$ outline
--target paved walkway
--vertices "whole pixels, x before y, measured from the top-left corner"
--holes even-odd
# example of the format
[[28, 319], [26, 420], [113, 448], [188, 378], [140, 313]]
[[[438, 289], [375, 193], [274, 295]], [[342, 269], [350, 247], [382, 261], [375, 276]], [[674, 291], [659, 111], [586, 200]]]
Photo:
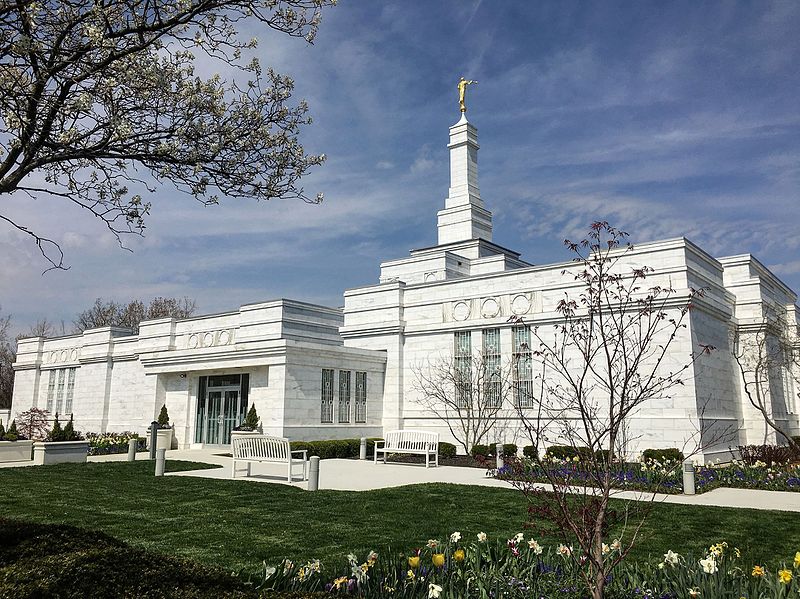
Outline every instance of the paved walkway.
[[[486, 470], [475, 468], [441, 466], [426, 469], [423, 465], [396, 463], [386, 464], [344, 459], [329, 459], [320, 462], [319, 489], [360, 491], [424, 483], [442, 483], [463, 484], [505, 488], [511, 488], [510, 484], [486, 476]], [[655, 501], [678, 504], [758, 509], [800, 512], [800, 493], [726, 488], [720, 488], [698, 495], [656, 495]], [[231, 459], [222, 451], [196, 450], [173, 450], [167, 452], [167, 460], [184, 460], [216, 464], [223, 467], [211, 469], [168, 473], [168, 476], [184, 476], [231, 480]], [[299, 472], [292, 483], [287, 482], [285, 464], [273, 463], [253, 463], [250, 477], [245, 477], [244, 468], [235, 479], [255, 483], [267, 483], [290, 484], [298, 488], [307, 489], [307, 481], [300, 481]], [[622, 499], [651, 500], [652, 494], [629, 491], [619, 491], [614, 496]], [[126, 453], [106, 456], [93, 456], [88, 458], [90, 462], [123, 461], [127, 459]], [[1, 463], [0, 467], [30, 466], [31, 462]], [[136, 458], [145, 460], [149, 454], [140, 452]]]
[[[465, 484], [491, 487], [512, 488], [509, 483], [488, 477], [485, 470], [476, 468], [443, 466], [427, 468], [423, 465], [399, 463], [375, 464], [369, 460], [330, 459], [320, 461], [319, 489], [360, 491], [424, 483], [442, 483]], [[800, 512], [800, 493], [726, 488], [718, 488], [698, 496], [657, 494], [655, 500], [659, 502], [693, 505], [776, 510]], [[188, 476], [231, 480], [231, 458], [220, 452], [201, 450], [174, 450], [167, 452], [167, 459], [177, 459], [219, 464], [224, 467], [217, 469], [169, 473], [170, 476]], [[258, 463], [252, 465], [250, 478], [238, 473], [236, 480], [289, 484], [286, 479], [286, 465], [277, 463]], [[652, 494], [632, 491], [619, 491], [614, 496], [621, 499], [652, 500]], [[305, 490], [308, 484], [297, 477], [291, 485]], [[89, 458], [93, 460], [126, 459], [124, 455]]]

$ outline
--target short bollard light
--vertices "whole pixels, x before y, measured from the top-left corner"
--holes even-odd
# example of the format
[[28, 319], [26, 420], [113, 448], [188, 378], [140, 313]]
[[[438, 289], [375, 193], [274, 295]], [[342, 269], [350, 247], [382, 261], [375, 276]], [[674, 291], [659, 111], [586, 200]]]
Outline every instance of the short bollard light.
[[366, 460], [367, 456], [367, 439], [362, 437], [360, 440], [360, 448], [359, 459], [362, 460]]
[[695, 472], [694, 465], [691, 459], [686, 459], [683, 463], [683, 490], [684, 494], [691, 495], [695, 495]]
[[496, 443], [496, 467], [498, 470], [502, 468], [504, 464], [503, 457], [503, 443]]
[[156, 477], [164, 476], [165, 468], [165, 457], [166, 449], [157, 449], [156, 455], [155, 474]]
[[310, 463], [309, 469], [308, 490], [311, 491], [315, 491], [319, 489], [319, 480], [320, 456], [310, 456]]
[[159, 425], [157, 421], [152, 421], [150, 427], [150, 450], [149, 455], [151, 460], [156, 458], [157, 436], [157, 432], [159, 428]]
[[128, 450], [127, 461], [135, 461], [138, 441], [138, 438], [131, 438], [128, 443]]

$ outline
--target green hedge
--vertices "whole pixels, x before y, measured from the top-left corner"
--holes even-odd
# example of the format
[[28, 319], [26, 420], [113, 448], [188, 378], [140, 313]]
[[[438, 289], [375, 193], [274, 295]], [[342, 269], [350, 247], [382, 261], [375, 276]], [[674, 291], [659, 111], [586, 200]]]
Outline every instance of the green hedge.
[[454, 444], [443, 442], [438, 443], [438, 454], [440, 458], [454, 458], [456, 455], [456, 447]]
[[[309, 457], [313, 455], [319, 456], [321, 459], [342, 458], [358, 458], [360, 454], [360, 439], [340, 439], [338, 440], [302, 441], [295, 441], [291, 442], [291, 446], [292, 450], [306, 450]], [[367, 456], [370, 457], [374, 455], [374, 448], [375, 442], [381, 438], [367, 438]]]
[[666, 449], [644, 449], [642, 456], [644, 461], [675, 462], [682, 462], [684, 459], [684, 454], [677, 448], [668, 448]]
[[528, 458], [530, 459], [534, 459], [538, 456], [534, 446], [532, 445], [527, 445], [523, 447], [523, 455]]
[[575, 447], [567, 445], [554, 445], [547, 448], [545, 452], [545, 457], [547, 458], [563, 460], [578, 458], [586, 458], [591, 454], [591, 450], [588, 447], [580, 446]]
[[[358, 458], [360, 454], [360, 439], [342, 439], [338, 440], [302, 441], [291, 441], [291, 450], [306, 450], [308, 457], [315, 455], [322, 459], [341, 458]], [[450, 443], [440, 442], [438, 448], [439, 456], [443, 458], [451, 458], [456, 456], [456, 446]], [[375, 442], [383, 438], [367, 438], [367, 456], [370, 458], [374, 456], [374, 450]]]

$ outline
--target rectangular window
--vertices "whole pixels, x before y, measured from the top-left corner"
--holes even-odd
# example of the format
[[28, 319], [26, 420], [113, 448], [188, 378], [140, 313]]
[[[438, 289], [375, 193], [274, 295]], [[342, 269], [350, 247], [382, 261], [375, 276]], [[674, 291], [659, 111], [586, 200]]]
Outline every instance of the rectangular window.
[[365, 423], [366, 421], [367, 376], [367, 372], [356, 372], [355, 379], [355, 423]]
[[57, 374], [57, 370], [50, 370], [49, 373], [46, 410], [52, 414], [53, 412], [55, 393], [55, 387]]
[[483, 332], [483, 357], [485, 372], [485, 406], [491, 408], [501, 408], [502, 399], [501, 362], [500, 331], [496, 328], [493, 329], [485, 329]]
[[321, 423], [333, 423], [333, 401], [334, 369], [322, 369], [321, 403]]
[[65, 400], [64, 405], [64, 410], [65, 414], [72, 414], [72, 407], [74, 391], [76, 368], [68, 368], [67, 371], [67, 383]]
[[515, 406], [524, 408], [533, 406], [533, 383], [530, 326], [517, 326], [512, 329], [512, 335], [513, 343], [512, 352], [514, 383], [514, 396]]
[[58, 378], [56, 395], [55, 404], [55, 410], [56, 414], [62, 413], [62, 406], [64, 397], [65, 381], [65, 369], [58, 369]]
[[457, 408], [467, 408], [471, 403], [472, 398], [471, 387], [471, 331], [460, 331], [454, 333], [454, 377]]
[[350, 423], [351, 385], [351, 372], [349, 371], [339, 370], [339, 387], [338, 410], [338, 423]]

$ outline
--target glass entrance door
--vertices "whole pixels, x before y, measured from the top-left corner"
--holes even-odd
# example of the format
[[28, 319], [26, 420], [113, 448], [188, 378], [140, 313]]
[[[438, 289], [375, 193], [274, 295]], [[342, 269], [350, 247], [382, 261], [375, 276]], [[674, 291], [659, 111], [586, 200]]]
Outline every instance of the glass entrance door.
[[247, 390], [243, 385], [249, 381], [247, 375], [231, 375], [227, 376], [217, 376], [201, 377], [200, 391], [197, 404], [195, 442], [211, 445], [230, 445], [232, 429], [240, 424], [244, 419], [247, 403]]

